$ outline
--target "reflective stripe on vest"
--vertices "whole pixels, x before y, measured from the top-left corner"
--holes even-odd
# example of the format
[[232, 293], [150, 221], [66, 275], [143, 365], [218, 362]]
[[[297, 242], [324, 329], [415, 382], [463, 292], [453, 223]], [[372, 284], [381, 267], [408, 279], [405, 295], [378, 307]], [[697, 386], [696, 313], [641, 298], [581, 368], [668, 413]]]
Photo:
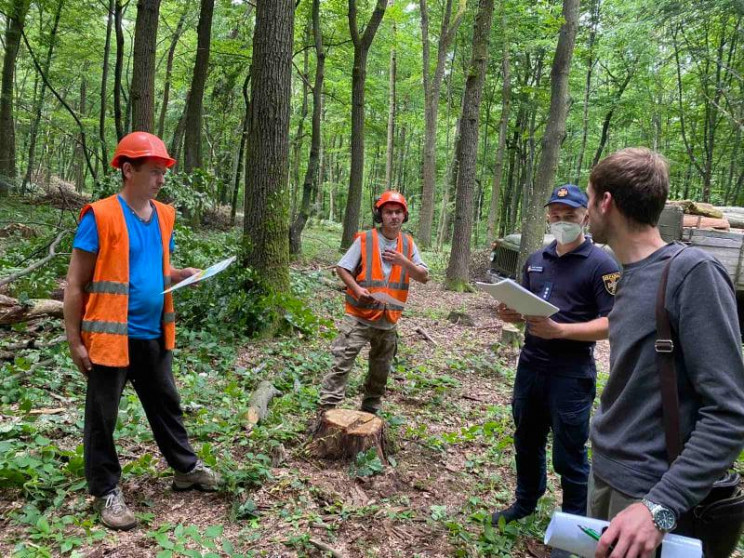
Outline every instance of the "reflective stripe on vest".
[[102, 333], [120, 335], [126, 336], [128, 333], [128, 323], [83, 320], [81, 326], [82, 331], [93, 333]]
[[120, 294], [125, 295], [129, 293], [129, 284], [110, 281], [95, 281], [88, 284], [85, 288], [86, 293], [116, 294]]

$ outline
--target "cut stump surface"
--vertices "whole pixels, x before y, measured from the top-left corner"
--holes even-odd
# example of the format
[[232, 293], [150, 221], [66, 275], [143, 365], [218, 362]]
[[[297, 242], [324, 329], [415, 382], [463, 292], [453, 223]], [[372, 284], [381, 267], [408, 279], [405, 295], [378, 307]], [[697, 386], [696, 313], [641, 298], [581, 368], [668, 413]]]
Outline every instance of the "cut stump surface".
[[332, 409], [322, 414], [311, 444], [312, 451], [319, 457], [331, 459], [351, 459], [361, 452], [374, 448], [382, 461], [386, 462], [385, 452], [384, 423], [380, 418], [370, 413], [345, 409]]

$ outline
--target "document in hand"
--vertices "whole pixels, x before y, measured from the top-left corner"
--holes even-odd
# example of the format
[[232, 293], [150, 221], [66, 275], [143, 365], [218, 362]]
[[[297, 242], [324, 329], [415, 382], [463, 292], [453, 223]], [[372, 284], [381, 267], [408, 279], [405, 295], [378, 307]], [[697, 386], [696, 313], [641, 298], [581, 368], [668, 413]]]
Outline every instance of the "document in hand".
[[404, 307], [405, 305], [403, 302], [396, 299], [385, 293], [381, 292], [375, 292], [371, 294], [372, 298], [379, 302], [384, 304], [397, 306]]
[[188, 285], [196, 283], [209, 278], [219, 273], [228, 267], [232, 263], [236, 260], [236, 256], [232, 256], [213, 265], [208, 268], [188, 277], [182, 281], [165, 290], [162, 294], [174, 291]]
[[496, 283], [475, 283], [480, 290], [487, 292], [498, 301], [503, 303], [508, 307], [525, 316], [535, 316], [548, 317], [559, 311], [559, 308], [534, 294], [517, 283], [510, 279], [504, 279]]

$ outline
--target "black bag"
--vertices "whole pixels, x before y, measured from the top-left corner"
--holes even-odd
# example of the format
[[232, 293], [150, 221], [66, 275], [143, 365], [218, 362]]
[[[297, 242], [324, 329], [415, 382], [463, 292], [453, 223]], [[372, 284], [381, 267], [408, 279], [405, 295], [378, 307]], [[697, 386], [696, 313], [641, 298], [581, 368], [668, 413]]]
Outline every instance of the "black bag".
[[[708, 496], [700, 503], [680, 518], [675, 533], [700, 539], [703, 544], [703, 553], [706, 558], [728, 558], [735, 551], [744, 523], [744, 493], [740, 488], [740, 477], [738, 473], [730, 471], [722, 478], [715, 482]], [[656, 304], [657, 335], [656, 348], [662, 399], [662, 407], [668, 459], [670, 465], [682, 451], [682, 442], [679, 426], [679, 407], [676, 372], [673, 354], [674, 346], [670, 321], [664, 306], [668, 277], [670, 266], [677, 252], [666, 265], [662, 274]]]

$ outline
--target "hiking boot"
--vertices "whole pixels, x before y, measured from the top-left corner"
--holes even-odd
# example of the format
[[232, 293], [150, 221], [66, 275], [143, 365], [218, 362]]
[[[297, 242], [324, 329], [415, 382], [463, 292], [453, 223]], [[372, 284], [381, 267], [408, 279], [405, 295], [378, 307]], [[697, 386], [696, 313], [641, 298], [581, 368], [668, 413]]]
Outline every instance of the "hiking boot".
[[124, 500], [122, 491], [118, 486], [116, 488], [104, 496], [96, 498], [94, 506], [100, 513], [101, 522], [108, 528], [116, 530], [130, 530], [138, 524], [133, 512], [127, 506]]
[[505, 519], [505, 524], [524, 518], [533, 513], [534, 509], [527, 508], [516, 502], [506, 509], [497, 511], [492, 514], [491, 522], [494, 526], [498, 526], [501, 517]]
[[184, 491], [194, 489], [207, 492], [212, 492], [217, 491], [222, 481], [220, 475], [204, 464], [200, 459], [193, 469], [186, 473], [175, 472], [172, 486], [175, 491]]

